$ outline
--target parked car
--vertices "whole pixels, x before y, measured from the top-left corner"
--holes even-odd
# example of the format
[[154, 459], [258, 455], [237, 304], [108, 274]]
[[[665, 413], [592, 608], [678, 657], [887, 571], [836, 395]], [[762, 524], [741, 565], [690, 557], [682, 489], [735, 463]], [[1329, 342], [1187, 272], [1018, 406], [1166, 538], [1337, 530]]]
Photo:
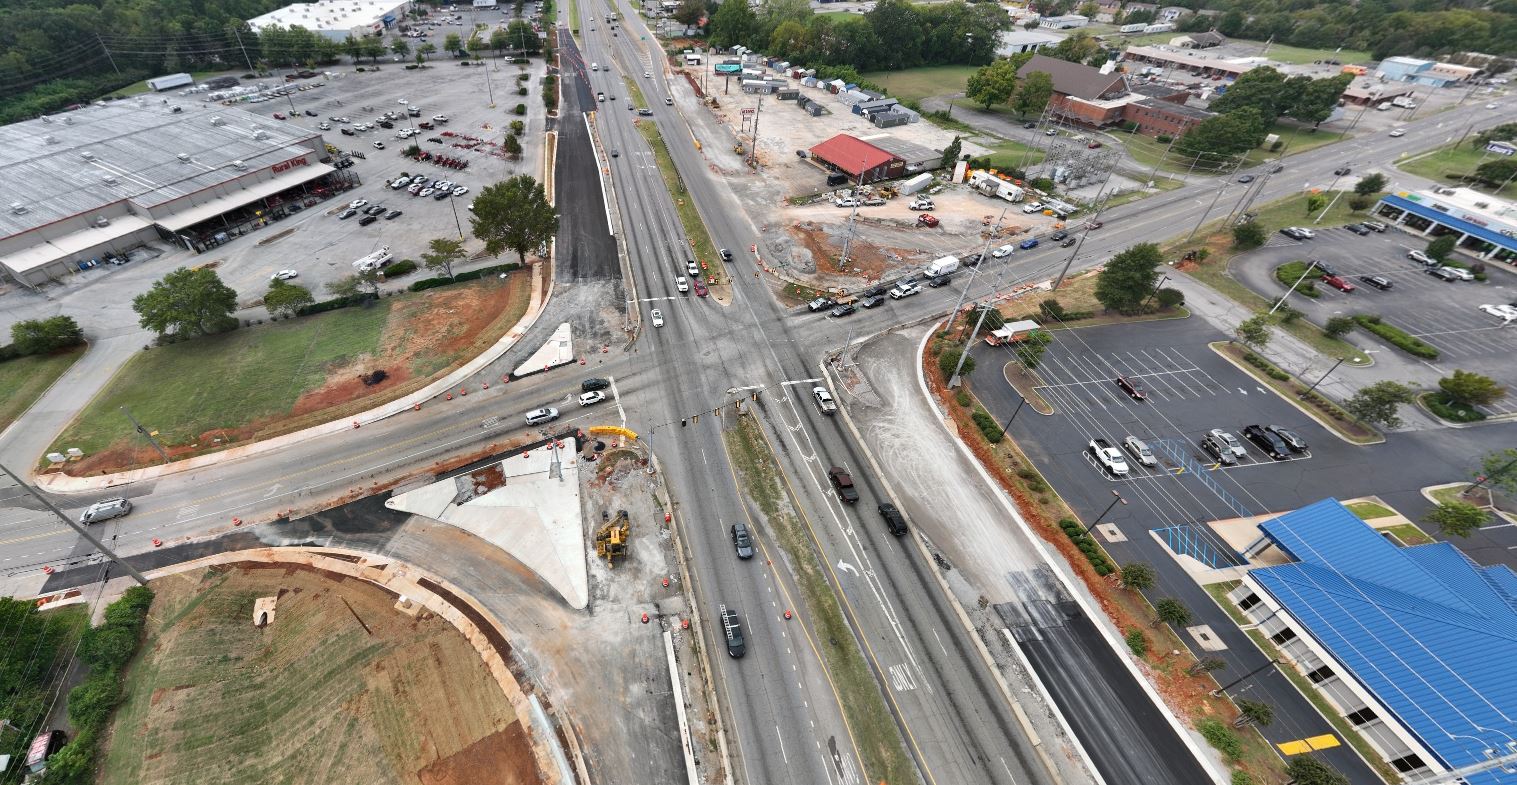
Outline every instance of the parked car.
[[384, 215], [385, 220], [392, 220], [404, 214], [401, 210], [395, 209], [390, 211]]
[[372, 205], [364, 210], [365, 215], [378, 215], [384, 213], [387, 208], [382, 205]]
[[1378, 221], [1370, 220], [1368, 221], [1364, 221], [1361, 225], [1378, 233], [1382, 233], [1386, 231], [1388, 227], [1385, 223]]
[[358, 221], [360, 226], [367, 226], [379, 220], [377, 216], [371, 215], [367, 215]]
[[1291, 431], [1282, 427], [1274, 425], [1266, 425], [1265, 430], [1273, 434], [1282, 440], [1292, 452], [1299, 453], [1304, 453], [1308, 451], [1308, 446], [1298, 435]]
[[382, 150], [385, 149], [385, 144], [381, 141], [377, 141], [372, 142], [372, 146], [376, 149]]
[[344, 220], [352, 217], [358, 213], [357, 209], [350, 208], [339, 213], [337, 217], [341, 220]]
[[1444, 267], [1430, 268], [1425, 272], [1431, 275], [1447, 282], [1452, 282], [1462, 280], [1459, 276], [1452, 271], [1452, 268]]
[[598, 390], [594, 391], [586, 392], [578, 396], [578, 404], [582, 407], [589, 406], [599, 402], [604, 401], [606, 397], [604, 392]]
[[1382, 276], [1374, 275], [1362, 275], [1358, 277], [1362, 282], [1374, 288], [1381, 290], [1387, 290], [1393, 288], [1394, 284], [1391, 280]]
[[88, 525], [97, 522], [124, 516], [130, 513], [133, 504], [127, 499], [118, 497], [101, 501], [93, 504], [82, 513], [79, 522], [84, 525]]
[[288, 118], [283, 114], [276, 111], [273, 115], [274, 119], [281, 120], [285, 120]]
[[811, 312], [815, 312], [827, 309], [837, 305], [836, 301], [828, 297], [819, 297], [807, 303], [808, 308]]
[[1309, 230], [1298, 227], [1286, 227], [1279, 230], [1281, 234], [1298, 241], [1310, 239], [1314, 236]]
[[991, 253], [992, 257], [997, 258], [1003, 258], [1013, 254], [1015, 250], [1015, 246], [1011, 244], [1005, 244], [994, 249]]
[[1440, 268], [1457, 280], [1466, 281], [1471, 281], [1475, 280], [1475, 276], [1469, 270], [1459, 267], [1447, 266]]
[[920, 226], [925, 226], [931, 228], [939, 226], [939, 220], [935, 217], [928, 213], [923, 213], [918, 216], [917, 224]]
[[874, 294], [862, 298], [858, 301], [861, 308], [873, 308], [884, 302], [884, 297], [878, 294]]
[[1142, 401], [1146, 400], [1146, 391], [1140, 383], [1124, 375], [1120, 375], [1114, 380], [1116, 385], [1132, 398], [1133, 400]]
[[1090, 220], [1085, 223], [1085, 228], [1088, 230], [1093, 230], [1102, 228], [1104, 226], [1104, 222], [1097, 220]]
[[1215, 428], [1208, 431], [1208, 435], [1226, 447], [1236, 458], [1242, 458], [1246, 456], [1246, 450], [1240, 442], [1230, 433], [1219, 428]]
[[1322, 279], [1323, 283], [1345, 293], [1351, 293], [1356, 291], [1356, 287], [1344, 277], [1337, 275], [1325, 275]]
[[856, 307], [849, 303], [845, 303], [836, 305], [829, 313], [829, 317], [842, 317], [852, 314], [856, 311]]
[[1210, 455], [1219, 463], [1224, 466], [1236, 465], [1237, 458], [1228, 446], [1208, 435], [1201, 440], [1200, 445], [1205, 452]]
[[1158, 462], [1150, 447], [1143, 441], [1134, 436], [1129, 435], [1124, 438], [1122, 444], [1125, 450], [1129, 453], [1143, 466], [1157, 466]]
[[282, 281], [286, 280], [290, 280], [298, 277], [298, 271], [291, 269], [284, 269], [273, 274], [271, 280], [278, 280]]
[[1362, 224], [1349, 224], [1343, 228], [1360, 236], [1365, 236], [1371, 233], [1372, 230]]
[[1034, 201], [1023, 206], [1022, 213], [1027, 214], [1037, 213], [1044, 209], [1042, 203], [1037, 201]]
[[1063, 230], [1057, 230], [1047, 238], [1053, 241], [1061, 241], [1069, 237], [1068, 232]]
[[1441, 264], [1423, 252], [1418, 250], [1412, 250], [1407, 253], [1407, 258], [1411, 260], [1419, 263], [1425, 266], [1436, 266]]
[[880, 513], [885, 522], [890, 533], [896, 536], [903, 536], [907, 531], [907, 525], [904, 517], [894, 505], [889, 503], [882, 503], [877, 506]]
[[1280, 437], [1257, 424], [1252, 424], [1243, 429], [1243, 435], [1257, 446], [1274, 460], [1283, 460], [1290, 457], [1290, 448]]
[[1504, 320], [1512, 320], [1517, 319], [1517, 307], [1506, 304], [1483, 304], [1478, 307], [1481, 311]]
[[946, 274], [931, 277], [927, 280], [926, 285], [932, 288], [937, 288], [948, 284], [951, 280], [951, 276]]
[[847, 504], [855, 504], [859, 499], [859, 494], [849, 473], [841, 467], [834, 466], [829, 469], [828, 476], [842, 501]]
[[898, 285], [889, 291], [889, 296], [893, 299], [901, 299], [919, 293], [921, 290], [920, 286], [914, 284]]

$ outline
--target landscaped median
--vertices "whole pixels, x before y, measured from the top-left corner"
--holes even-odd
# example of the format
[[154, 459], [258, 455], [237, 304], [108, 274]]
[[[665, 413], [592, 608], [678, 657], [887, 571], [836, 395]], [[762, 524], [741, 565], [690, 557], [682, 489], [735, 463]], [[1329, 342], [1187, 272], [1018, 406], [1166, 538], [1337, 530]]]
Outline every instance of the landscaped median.
[[54, 442], [53, 449], [79, 448], [86, 456], [67, 470], [73, 476], [107, 474], [163, 463], [122, 410], [127, 409], [176, 461], [286, 434], [352, 416], [419, 391], [487, 350], [511, 330], [527, 313], [536, 267], [499, 278], [491, 277], [418, 292], [401, 293], [355, 306], [252, 326], [142, 351], [125, 364]]
[[[702, 264], [708, 276], [714, 276], [717, 285], [730, 286], [730, 278], [696, 206], [684, 187], [665, 142], [656, 124], [651, 121], [638, 120], [635, 124], [653, 151], [655, 161], [663, 178], [665, 186], [675, 203], [685, 234], [697, 261]], [[730, 294], [719, 299], [730, 300]]]

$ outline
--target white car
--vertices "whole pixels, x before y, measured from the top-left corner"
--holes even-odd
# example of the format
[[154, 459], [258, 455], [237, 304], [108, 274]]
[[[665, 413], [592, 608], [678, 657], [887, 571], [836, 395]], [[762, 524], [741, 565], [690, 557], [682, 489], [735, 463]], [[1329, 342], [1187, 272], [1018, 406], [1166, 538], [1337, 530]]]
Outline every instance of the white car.
[[390, 186], [393, 190], [399, 190], [406, 187], [410, 182], [410, 178], [399, 178], [392, 182]]
[[1507, 320], [1517, 320], [1517, 307], [1503, 304], [1483, 304], [1478, 306], [1480, 310], [1490, 315]]
[[375, 141], [371, 144], [375, 149], [379, 149], [381, 150], [385, 149], [384, 143], [380, 141]]
[[835, 206], [842, 208], [851, 208], [861, 205], [858, 200], [851, 198], [840, 198], [835, 201]]
[[1395, 138], [1404, 136], [1405, 133], [1404, 129], [1397, 128], [1389, 132], [1388, 136]]
[[424, 186], [420, 183], [416, 183], [411, 185], [407, 188], [408, 192], [413, 195], [418, 195]]
[[993, 258], [1003, 258], [1013, 254], [1015, 250], [1015, 246], [1012, 244], [1007, 244], [994, 249], [991, 254]]
[[1025, 214], [1029, 214], [1041, 211], [1043, 209], [1043, 205], [1039, 202], [1035, 201], [1023, 207], [1021, 211]]
[[651, 78], [651, 71], [646, 71], [645, 69], [644, 76], [646, 78]]
[[677, 276], [675, 283], [678, 291], [683, 293], [689, 291], [689, 286], [687, 278], [684, 276]]
[[602, 391], [592, 391], [581, 394], [578, 398], [578, 402], [581, 407], [592, 405], [605, 400], [605, 393]]
[[450, 119], [445, 115], [440, 114], [432, 117], [432, 121], [436, 123], [442, 123], [446, 124]]
[[653, 309], [650, 315], [654, 327], [661, 327], [664, 325], [664, 321], [662, 313], [660, 309]]
[[919, 293], [922, 289], [913, 283], [892, 288], [889, 292], [889, 296], [893, 299], [901, 299]]
[[418, 196], [423, 197], [428, 197], [432, 195], [436, 190], [432, 188], [428, 187], [423, 189], [419, 192]]
[[367, 205], [370, 203], [365, 199], [356, 199], [349, 203], [348, 207], [351, 209], [357, 209]]
[[290, 269], [285, 269], [277, 272], [272, 276], [271, 280], [280, 280], [280, 281], [293, 279], [298, 277], [298, 271]]
[[464, 195], [469, 192], [469, 188], [462, 186], [457, 186], [452, 189], [451, 193], [455, 196], [460, 196]]
[[409, 104], [408, 103], [408, 99], [403, 98], [399, 99], [398, 99], [397, 103], [403, 105]]
[[321, 130], [331, 130], [331, 123], [324, 121], [318, 124], [318, 128]]

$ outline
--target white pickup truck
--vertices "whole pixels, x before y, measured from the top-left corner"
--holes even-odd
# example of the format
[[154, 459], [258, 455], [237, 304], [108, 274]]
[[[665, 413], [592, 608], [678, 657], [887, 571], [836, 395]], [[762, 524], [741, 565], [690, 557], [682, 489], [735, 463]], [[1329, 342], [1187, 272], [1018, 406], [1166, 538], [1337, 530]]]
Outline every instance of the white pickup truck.
[[1095, 438], [1090, 441], [1088, 447], [1091, 454], [1103, 468], [1113, 476], [1126, 476], [1129, 472], [1129, 467], [1122, 453], [1103, 438]]
[[819, 386], [813, 388], [812, 393], [814, 399], [818, 407], [823, 414], [829, 415], [833, 414], [838, 410], [835, 402], [829, 391], [824, 387]]

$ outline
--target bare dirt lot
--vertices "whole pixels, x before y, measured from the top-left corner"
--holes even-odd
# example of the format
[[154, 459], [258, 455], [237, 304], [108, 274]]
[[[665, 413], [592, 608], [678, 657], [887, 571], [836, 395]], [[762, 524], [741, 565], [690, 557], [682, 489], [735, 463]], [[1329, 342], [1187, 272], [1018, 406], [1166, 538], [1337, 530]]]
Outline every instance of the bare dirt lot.
[[[103, 783], [419, 783], [423, 785], [532, 784], [540, 782], [526, 737], [510, 705], [470, 645], [448, 622], [426, 613], [414, 618], [393, 609], [396, 597], [371, 584], [286, 565], [245, 564], [190, 572], [153, 581], [154, 599], [143, 653], [129, 668], [126, 701], [112, 723]], [[255, 598], [279, 596], [273, 623], [263, 630], [252, 625]]]

